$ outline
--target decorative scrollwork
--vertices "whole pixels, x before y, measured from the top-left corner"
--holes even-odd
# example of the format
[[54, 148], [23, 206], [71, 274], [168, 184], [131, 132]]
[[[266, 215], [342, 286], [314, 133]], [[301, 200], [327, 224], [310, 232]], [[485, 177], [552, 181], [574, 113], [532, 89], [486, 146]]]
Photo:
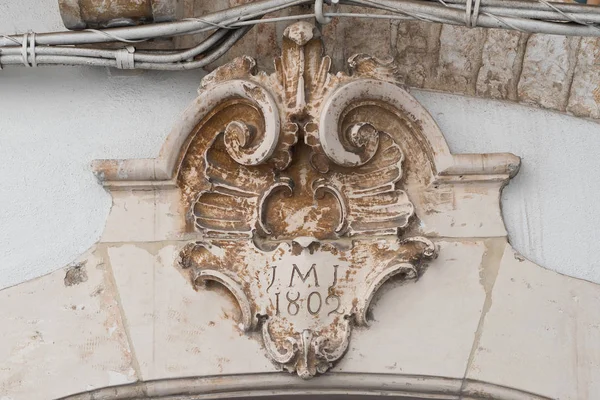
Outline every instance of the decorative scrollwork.
[[264, 117], [265, 128], [263, 133], [258, 132], [256, 127], [250, 126], [241, 121], [231, 121], [226, 127], [224, 133], [224, 140], [227, 151], [232, 158], [237, 162], [243, 165], [258, 165], [263, 163], [273, 155], [278, 143], [280, 126], [278, 117], [273, 114], [273, 110], [277, 107], [275, 102], [271, 95], [263, 88], [253, 83], [240, 81], [244, 83], [237, 85], [232, 85], [232, 90], [233, 94], [246, 98], [252, 99], [259, 107]]
[[326, 193], [330, 193], [337, 200], [340, 210], [340, 221], [335, 230], [338, 235], [342, 235], [347, 228], [348, 220], [348, 209], [347, 202], [344, 196], [337, 187], [323, 179], [313, 181], [314, 197], [316, 199], [322, 199]]
[[316, 357], [328, 364], [327, 368], [331, 367], [331, 363], [341, 358], [347, 350], [349, 345], [351, 332], [352, 328], [350, 324], [350, 318], [345, 318], [342, 327], [343, 332], [341, 335], [341, 342], [332, 345], [330, 338], [322, 336], [316, 339], [315, 348]]
[[401, 243], [401, 250], [397, 256], [388, 262], [386, 266], [377, 274], [372, 278], [364, 293], [359, 299], [354, 316], [356, 320], [357, 325], [365, 326], [369, 326], [367, 315], [371, 302], [378, 289], [387, 281], [394, 276], [400, 274], [404, 274], [404, 279], [418, 279], [419, 272], [416, 266], [420, 261], [432, 258], [435, 254], [435, 245], [428, 239], [421, 237], [406, 238]]
[[325, 154], [333, 161], [337, 164], [346, 167], [357, 167], [365, 164], [371, 160], [376, 153], [379, 143], [379, 133], [372, 124], [365, 122], [350, 125], [346, 130], [342, 136], [336, 135], [334, 131], [320, 130], [320, 143]]
[[[406, 279], [416, 278], [423, 270], [423, 262], [434, 257], [435, 245], [425, 238], [400, 239], [414, 217], [415, 209], [406, 192], [400, 188], [404, 153], [394, 134], [377, 128], [395, 126], [353, 111], [355, 102], [386, 103], [393, 93], [393, 84], [370, 78], [394, 72], [372, 59], [354, 60], [355, 76], [329, 74], [330, 59], [322, 56], [322, 45], [310, 23], [298, 23], [286, 29], [281, 57], [276, 60], [276, 71], [273, 75], [253, 74], [253, 63], [244, 57], [210, 74], [204, 90], [219, 90], [221, 100], [244, 99], [248, 104], [222, 112], [210, 134], [213, 139], [187, 158], [187, 178], [202, 179], [190, 204], [190, 215], [202, 239], [182, 250], [181, 265], [192, 272], [194, 285], [207, 280], [219, 282], [232, 293], [241, 308], [243, 330], [260, 330], [267, 355], [280, 367], [306, 379], [325, 372], [347, 352], [353, 326], [368, 326], [367, 313], [372, 299], [379, 287], [394, 275], [404, 274]], [[227, 74], [236, 78], [227, 83]]]
[[256, 135], [256, 128], [239, 121], [232, 121], [227, 126], [224, 132], [224, 141], [228, 154], [237, 162], [244, 165], [259, 165], [267, 160], [274, 150], [274, 144], [264, 141], [252, 147], [251, 143], [254, 139]]
[[275, 182], [266, 189], [261, 196], [259, 200], [258, 212], [259, 212], [257, 221], [258, 225], [262, 232], [267, 235], [272, 234], [272, 230], [268, 226], [266, 219], [266, 211], [268, 200], [275, 192], [282, 191], [287, 191], [289, 196], [292, 196], [293, 192], [294, 184], [292, 180], [287, 177], [283, 177], [279, 179], [281, 180]]
[[257, 324], [257, 319], [252, 314], [252, 309], [246, 295], [239, 282], [228, 274], [220, 271], [209, 269], [205, 269], [201, 270], [194, 270], [194, 284], [198, 286], [201, 282], [212, 281], [219, 283], [229, 290], [236, 299], [242, 313], [242, 324], [241, 324], [243, 331], [248, 331]]
[[[279, 364], [284, 365], [290, 363], [296, 355], [298, 351], [298, 341], [291, 337], [286, 337], [283, 343], [280, 347], [272, 338], [269, 329], [269, 320], [265, 319], [262, 324], [262, 335], [266, 350], [270, 358]], [[282, 347], [284, 351], [280, 351]]]

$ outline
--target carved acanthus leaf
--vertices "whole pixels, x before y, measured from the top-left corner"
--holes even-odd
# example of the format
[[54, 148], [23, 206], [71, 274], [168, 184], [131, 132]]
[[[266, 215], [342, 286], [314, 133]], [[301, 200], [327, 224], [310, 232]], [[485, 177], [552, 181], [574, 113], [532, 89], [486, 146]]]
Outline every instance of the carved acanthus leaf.
[[332, 78], [329, 72], [332, 60], [327, 56], [323, 56], [323, 44], [318, 38], [319, 34], [314, 26], [304, 21], [287, 27], [284, 33], [281, 57], [275, 59], [275, 76], [282, 89], [283, 101], [289, 117], [293, 119], [304, 116], [313, 109], [317, 109], [320, 104], [320, 100], [324, 98]]
[[259, 199], [264, 187], [275, 183], [275, 174], [268, 167], [254, 168], [238, 163], [231, 156], [231, 148], [227, 144], [222, 133], [215, 140], [205, 154], [205, 168], [204, 175], [210, 184], [210, 189], [200, 192], [192, 205], [192, 214], [196, 228], [207, 236], [230, 237], [251, 237], [255, 228], [258, 217]]
[[396, 188], [396, 183], [400, 181], [402, 173], [403, 152], [387, 133], [381, 132], [379, 136], [379, 145], [370, 161], [359, 167], [351, 169], [337, 169], [329, 173], [327, 179], [330, 185], [336, 187], [343, 196], [347, 207], [348, 235], [369, 234], [397, 234], [409, 224], [411, 218], [414, 214], [414, 208], [405, 191]]

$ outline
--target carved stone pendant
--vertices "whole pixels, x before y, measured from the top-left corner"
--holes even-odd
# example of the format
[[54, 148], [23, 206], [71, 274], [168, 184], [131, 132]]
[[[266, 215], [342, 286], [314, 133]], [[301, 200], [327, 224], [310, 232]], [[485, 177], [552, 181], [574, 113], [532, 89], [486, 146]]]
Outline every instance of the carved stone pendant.
[[255, 60], [243, 56], [219, 68], [205, 78], [202, 85], [204, 118], [186, 146], [178, 177], [190, 223], [199, 235], [198, 240], [186, 246], [181, 253], [181, 266], [190, 272], [194, 285], [213, 280], [225, 286], [235, 297], [241, 307], [243, 331], [261, 331], [266, 352], [274, 362], [306, 379], [325, 372], [345, 354], [353, 326], [367, 325], [367, 313], [372, 296], [384, 282], [396, 274], [406, 279], [416, 278], [423, 272], [424, 262], [436, 254], [431, 240], [410, 234], [411, 225], [416, 221], [415, 207], [402, 187], [404, 148], [396, 131], [408, 123], [395, 115], [404, 106], [397, 99], [408, 94], [393, 83], [394, 71], [379, 61], [365, 56], [355, 56], [350, 61], [351, 75], [329, 73], [331, 60], [322, 54], [322, 45], [312, 25], [302, 22], [288, 27], [284, 34], [282, 56], [275, 62], [275, 74], [254, 73]]

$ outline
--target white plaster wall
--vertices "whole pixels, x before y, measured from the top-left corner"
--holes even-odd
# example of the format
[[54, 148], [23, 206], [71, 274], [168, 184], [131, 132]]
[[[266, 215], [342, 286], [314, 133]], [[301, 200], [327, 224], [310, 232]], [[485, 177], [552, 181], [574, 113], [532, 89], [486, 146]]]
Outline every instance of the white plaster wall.
[[74, 68], [45, 68], [34, 71], [13, 68], [0, 71], [0, 288], [48, 273], [68, 263], [95, 242], [100, 236], [111, 205], [110, 195], [98, 184], [89, 167], [91, 160], [102, 158], [135, 158], [154, 157], [178, 116], [195, 96], [201, 76], [198, 71], [180, 75], [153, 73], [127, 77], [110, 77], [105, 70]]
[[503, 213], [511, 244], [526, 257], [543, 266], [564, 274], [600, 283], [600, 262], [596, 255], [600, 250], [600, 208], [597, 201], [600, 196], [600, 123], [505, 102], [467, 98], [461, 96], [426, 92], [414, 92], [415, 96], [430, 112], [445, 134], [452, 153], [512, 152], [522, 158], [521, 171], [504, 190], [502, 198]]
[[[101, 158], [153, 157], [157, 154], [164, 139], [178, 116], [195, 96], [202, 72], [122, 74], [114, 76], [103, 69], [71, 68], [7, 69], [0, 71], [0, 289], [43, 275], [66, 265], [99, 238], [111, 204], [110, 197], [95, 181], [89, 167], [91, 160]], [[594, 255], [600, 248], [596, 234], [600, 221], [600, 213], [596, 200], [600, 194], [600, 127], [597, 123], [513, 104], [414, 90], [417, 98], [428, 108], [443, 130], [453, 152], [512, 152], [523, 157], [522, 171], [504, 192], [503, 207], [511, 242], [520, 252], [537, 263], [562, 273], [600, 283], [600, 263]], [[39, 32], [62, 29], [55, 0], [5, 0], [0, 2], [0, 33], [5, 34], [33, 29]]]

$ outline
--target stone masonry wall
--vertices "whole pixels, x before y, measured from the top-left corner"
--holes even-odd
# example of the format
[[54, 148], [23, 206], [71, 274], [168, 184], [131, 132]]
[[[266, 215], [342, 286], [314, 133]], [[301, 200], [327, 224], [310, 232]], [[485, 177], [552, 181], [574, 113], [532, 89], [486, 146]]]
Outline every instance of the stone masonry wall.
[[[417, 21], [393, 21], [381, 19], [340, 18], [322, 28], [327, 53], [331, 55], [336, 69], [345, 68], [346, 59], [355, 53], [367, 53], [395, 63], [401, 78], [408, 86], [480, 97], [507, 100], [568, 113], [576, 116], [596, 119], [600, 118], [600, 39], [534, 34], [505, 30], [460, 27]], [[222, 64], [239, 55], [246, 54], [255, 56], [261, 69], [272, 69], [272, 58], [278, 51], [277, 39], [288, 22], [258, 25], [222, 59], [210, 69]], [[212, 1], [196, 0], [187, 5], [186, 15], [197, 15], [253, 1], [249, 0], [222, 0]], [[340, 12], [375, 12], [370, 10], [353, 7], [340, 7]], [[311, 7], [299, 7], [284, 14], [311, 12]]]

